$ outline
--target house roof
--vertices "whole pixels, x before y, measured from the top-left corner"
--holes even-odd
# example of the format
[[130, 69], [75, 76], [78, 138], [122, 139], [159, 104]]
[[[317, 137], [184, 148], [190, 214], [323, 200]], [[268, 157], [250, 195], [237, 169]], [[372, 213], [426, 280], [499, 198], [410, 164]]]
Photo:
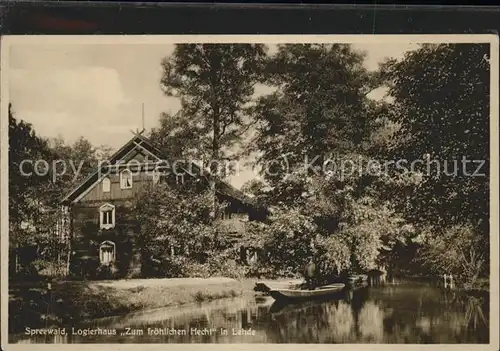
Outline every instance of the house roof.
[[[112, 155], [109, 159], [98, 166], [92, 174], [91, 174], [65, 196], [61, 201], [61, 203], [66, 204], [71, 202], [78, 198], [84, 191], [100, 180], [99, 177], [101, 170], [111, 166], [116, 166], [122, 158], [138, 146], [159, 160], [166, 160], [168, 159], [166, 154], [148, 138], [142, 135], [142, 133], [134, 133], [133, 139], [131, 139]], [[245, 204], [253, 207], [257, 206], [254, 200], [246, 195], [242, 192], [226, 182], [218, 180], [216, 183], [216, 191], [220, 194], [233, 198], [240, 201]], [[201, 176], [202, 176], [208, 179], [209, 175], [208, 172], [201, 172], [201, 167], [193, 163], [192, 166], [199, 168]]]

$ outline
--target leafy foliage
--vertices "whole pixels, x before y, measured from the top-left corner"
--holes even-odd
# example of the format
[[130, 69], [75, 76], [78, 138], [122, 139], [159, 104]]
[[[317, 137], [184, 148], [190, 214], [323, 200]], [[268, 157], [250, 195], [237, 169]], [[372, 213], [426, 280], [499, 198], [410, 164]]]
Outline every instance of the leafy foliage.
[[269, 225], [262, 228], [260, 245], [268, 254], [266, 264], [269, 264], [277, 270], [283, 270], [293, 272], [299, 272], [305, 263], [315, 254], [314, 243], [316, 232], [316, 226], [308, 217], [301, 214], [298, 210], [291, 208], [284, 208], [276, 211]]
[[340, 235], [343, 236], [351, 249], [354, 260], [354, 264], [360, 269], [365, 270], [375, 269], [379, 265], [390, 262], [382, 262], [381, 258], [384, 251], [390, 251], [397, 243], [404, 242], [407, 237], [413, 234], [413, 227], [406, 224], [404, 220], [396, 213], [389, 202], [375, 203], [374, 199], [366, 196], [354, 201], [350, 201], [348, 213], [348, 222], [341, 223], [341, 228]]
[[[418, 226], [420, 233], [419, 238], [430, 237], [417, 242], [421, 247], [416, 260], [434, 271], [457, 273], [467, 284], [474, 284], [478, 274], [483, 275], [488, 271], [486, 263], [489, 258], [489, 119], [490, 79], [489, 44], [430, 44], [408, 53], [402, 61], [389, 60], [382, 67], [382, 73], [393, 99], [388, 119], [398, 127], [390, 139], [385, 153], [393, 158], [421, 162], [402, 175], [414, 176], [415, 181], [388, 190], [407, 219]], [[456, 252], [464, 250], [456, 246], [464, 243], [470, 246], [465, 254]], [[471, 238], [472, 233], [479, 236], [476, 240]]]
[[[136, 200], [134, 211], [137, 217], [137, 221], [141, 224], [140, 233], [137, 241], [140, 248], [142, 259], [145, 265], [151, 265], [152, 261], [156, 261], [168, 272], [160, 273], [175, 276], [183, 276], [188, 264], [205, 264], [209, 258], [210, 253], [223, 251], [230, 246], [226, 232], [226, 228], [218, 222], [212, 222], [210, 215], [213, 203], [212, 195], [210, 191], [199, 192], [195, 189], [175, 188], [164, 183], [160, 183], [145, 189]], [[175, 250], [172, 256], [172, 246]]]
[[247, 116], [254, 93], [254, 86], [260, 79], [265, 57], [265, 46], [258, 44], [181, 44], [176, 46], [173, 55], [162, 62], [163, 74], [161, 86], [166, 95], [181, 98], [181, 110], [174, 116], [163, 115], [161, 119], [161, 128], [152, 135], [162, 144], [174, 145], [174, 154], [181, 154], [185, 156], [195, 156], [203, 160], [210, 159], [216, 161], [228, 156], [229, 148], [239, 141], [241, 136], [251, 124]]
[[249, 196], [258, 198], [264, 194], [266, 189], [267, 188], [265, 183], [261, 180], [257, 179], [251, 179], [243, 184], [240, 189], [240, 191]]
[[316, 246], [319, 252], [319, 260], [321, 264], [320, 269], [321, 275], [328, 275], [329, 272], [338, 275], [349, 270], [352, 266], [351, 257], [351, 251], [349, 245], [341, 236], [333, 235], [328, 237], [318, 236], [316, 239]]
[[[12, 245], [21, 245], [26, 244], [32, 240], [30, 234], [32, 227], [28, 223], [36, 223], [41, 203], [40, 198], [43, 193], [43, 188], [50, 178], [47, 168], [42, 165], [35, 171], [35, 162], [39, 160], [45, 160], [50, 159], [50, 151], [47, 142], [43, 139], [37, 136], [31, 124], [16, 119], [11, 105], [9, 104], [9, 217], [10, 234], [9, 238]], [[32, 163], [22, 162], [27, 160]]]
[[[469, 288], [473, 287], [477, 280], [484, 272], [487, 261], [487, 256], [485, 252], [481, 250], [481, 237], [473, 226], [469, 225], [457, 225], [445, 229], [438, 233], [423, 233], [419, 238], [424, 244], [420, 250], [419, 255], [419, 260], [435, 274], [454, 274], [462, 284], [466, 284]], [[442, 254], [446, 251], [446, 255]]]
[[73, 144], [68, 144], [62, 137], [59, 137], [48, 140], [50, 149], [55, 167], [51, 172], [58, 174], [52, 178], [52, 184], [49, 202], [56, 207], [62, 197], [78, 185], [95, 170], [100, 160], [106, 159], [111, 156], [111, 149], [108, 145], [93, 146], [90, 141], [82, 137], [78, 138]]
[[[394, 100], [389, 118], [400, 126], [388, 151], [392, 157], [410, 160], [436, 161], [440, 163], [440, 172], [435, 164], [431, 164], [430, 173], [426, 162], [412, 170], [424, 174], [423, 179], [413, 190], [408, 203], [404, 206], [406, 215], [414, 221], [422, 221], [438, 226], [471, 222], [487, 231], [489, 215], [489, 184], [488, 180], [489, 166], [489, 116], [490, 82], [489, 45], [462, 44], [423, 45], [419, 50], [408, 53], [402, 61], [388, 61], [383, 67], [383, 73], [389, 87], [389, 92]], [[480, 171], [483, 175], [471, 176], [479, 166], [479, 162], [473, 164], [472, 160], [484, 161]], [[461, 164], [463, 156], [470, 161], [465, 165]]]
[[[258, 123], [256, 141], [256, 146], [261, 153], [262, 175], [271, 188], [266, 191], [259, 190], [259, 198], [268, 205], [289, 209], [290, 213], [281, 216], [269, 225], [266, 248], [274, 253], [270, 256], [284, 257], [282, 265], [289, 266], [287, 252], [291, 252], [297, 262], [294, 270], [312, 255], [318, 260], [326, 271], [341, 273], [350, 269], [367, 270], [376, 267], [380, 262], [380, 256], [408, 234], [403, 220], [383, 194], [387, 181], [383, 172], [373, 172], [367, 166], [374, 157], [375, 143], [371, 142], [373, 131], [381, 126], [379, 115], [385, 116], [388, 104], [370, 101], [367, 95], [379, 83], [379, 76], [366, 70], [363, 65], [363, 56], [351, 49], [349, 45], [285, 45], [279, 47], [278, 53], [271, 59], [267, 69], [269, 82], [277, 86], [276, 92], [260, 99], [255, 110]], [[286, 237], [294, 232], [301, 233], [304, 242]], [[282, 246], [284, 251], [273, 252], [272, 245]], [[308, 243], [313, 243], [315, 251], [307, 250]], [[310, 223], [311, 227], [303, 228], [299, 223]], [[283, 222], [287, 222], [291, 227], [287, 227]]]
[[[62, 265], [64, 261], [59, 260], [67, 248], [56, 234], [56, 227], [60, 214], [58, 210], [63, 195], [90, 173], [96, 165], [99, 157], [104, 157], [110, 150], [105, 145], [95, 149], [88, 140], [81, 138], [72, 145], [67, 145], [62, 138], [58, 138], [50, 140], [38, 136], [31, 125], [22, 120], [17, 120], [10, 104], [9, 106], [9, 220], [10, 228], [9, 241], [12, 248], [36, 247], [36, 254], [30, 254], [30, 259], [42, 258], [45, 262], [45, 266]], [[45, 270], [41, 265], [39, 271]], [[28, 262], [18, 262], [23, 265]]]
[[[277, 53], [270, 61], [266, 70], [268, 83], [274, 85], [279, 89], [274, 93], [261, 98], [257, 106], [255, 115], [258, 121], [256, 147], [263, 152], [261, 163], [273, 163], [286, 157], [286, 166], [292, 169], [303, 165], [305, 154], [313, 160], [317, 155], [319, 164], [333, 153], [344, 153], [359, 147], [369, 135], [370, 127], [374, 120], [370, 115], [371, 111], [367, 107], [372, 105], [366, 96], [376, 84], [376, 75], [370, 73], [363, 67], [363, 55], [352, 50], [349, 45], [334, 44], [330, 45], [280, 45]], [[267, 177], [270, 181], [272, 176], [267, 173]]]
[[[270, 208], [272, 215], [267, 221], [250, 223], [239, 244], [261, 248], [260, 270], [284, 276], [296, 275], [310, 258], [315, 258], [323, 272], [345, 273], [375, 268], [381, 265], [398, 266], [410, 250], [417, 257], [412, 263], [435, 273], [452, 272], [471, 285], [487, 272], [489, 247], [489, 46], [480, 44], [430, 44], [408, 53], [400, 60], [387, 60], [376, 73], [364, 68], [364, 56], [348, 45], [336, 44], [279, 45], [275, 55], [266, 56], [266, 46], [257, 44], [183, 44], [176, 46], [173, 55], [162, 62], [161, 88], [166, 95], [181, 99], [180, 112], [160, 116], [160, 128], [153, 130], [151, 136], [171, 157], [211, 161], [240, 159], [242, 149], [256, 153], [262, 180], [249, 181], [242, 189], [259, 203]], [[215, 199], [215, 177], [210, 177], [210, 189], [173, 188], [158, 183], [137, 198], [135, 208], [141, 227], [139, 242], [144, 262], [158, 262], [158, 270], [168, 276], [207, 276], [217, 274], [239, 276], [245, 273], [235, 260], [235, 250], [227, 236], [228, 229], [213, 219], [219, 205]], [[34, 234], [22, 226], [22, 222], [36, 222], [38, 227], [50, 228], [51, 215], [41, 215], [41, 205], [54, 206], [62, 194], [89, 173], [93, 164], [110, 150], [104, 147], [95, 148], [84, 138], [69, 146], [60, 138], [49, 142], [37, 136], [29, 124], [16, 120], [9, 108], [9, 148], [10, 224], [20, 235], [10, 237], [17, 243], [44, 242], [51, 232]], [[70, 159], [85, 162], [77, 178], [66, 174], [51, 182], [51, 176], [26, 178], [20, 175], [18, 167], [24, 157], [35, 159]], [[388, 88], [388, 101], [375, 101], [369, 98], [370, 92], [383, 84]], [[383, 158], [408, 162], [379, 169], [370, 169]], [[260, 83], [272, 88], [272, 93], [255, 98], [255, 86]], [[171, 244], [179, 249], [175, 256], [170, 254]]]

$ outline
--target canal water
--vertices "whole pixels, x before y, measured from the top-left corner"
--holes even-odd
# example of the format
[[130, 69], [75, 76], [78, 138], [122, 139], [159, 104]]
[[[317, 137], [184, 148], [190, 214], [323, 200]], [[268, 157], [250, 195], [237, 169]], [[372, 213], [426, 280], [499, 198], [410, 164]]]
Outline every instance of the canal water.
[[34, 336], [19, 335], [11, 342], [26, 343], [489, 343], [489, 319], [488, 310], [489, 302], [486, 298], [472, 297], [444, 290], [427, 284], [411, 283], [401, 283], [379, 287], [365, 287], [352, 291], [347, 291], [337, 299], [325, 302], [309, 302], [292, 305], [277, 304], [271, 297], [252, 295], [175, 308], [166, 308], [97, 320], [86, 325], [66, 326], [64, 335]]

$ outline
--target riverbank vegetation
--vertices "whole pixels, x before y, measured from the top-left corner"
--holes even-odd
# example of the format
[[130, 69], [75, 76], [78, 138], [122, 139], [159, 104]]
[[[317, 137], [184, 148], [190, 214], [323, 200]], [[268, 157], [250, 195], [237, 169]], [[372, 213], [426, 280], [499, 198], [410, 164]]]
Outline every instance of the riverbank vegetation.
[[210, 279], [150, 279], [146, 282], [142, 280], [128, 280], [125, 285], [122, 281], [63, 281], [53, 282], [49, 291], [46, 284], [13, 284], [9, 289], [9, 331], [14, 332], [22, 332], [26, 327], [35, 328], [56, 326], [75, 325], [93, 319], [115, 316], [135, 311], [200, 303], [223, 298], [234, 298], [251, 291], [253, 282], [249, 281], [239, 281], [223, 278], [212, 278]]
[[[489, 277], [489, 46], [485, 44], [426, 44], [396, 60], [387, 60], [375, 71], [365, 68], [366, 57], [349, 45], [279, 45], [271, 55], [263, 45], [193, 45], [177, 45], [172, 56], [163, 62], [162, 88], [166, 94], [181, 99], [181, 109], [174, 115], [162, 114], [159, 127], [152, 131], [150, 137], [177, 158], [202, 160], [209, 166], [211, 160], [249, 162], [262, 173], [241, 188], [254, 201], [270, 209], [270, 216], [266, 222], [247, 222], [244, 236], [234, 243], [229, 230], [215, 220], [219, 210], [213, 200], [213, 184], [237, 170], [227, 168], [221, 173], [212, 168], [211, 186], [207, 191], [195, 193], [182, 189], [164, 193], [149, 191], [136, 202], [137, 219], [141, 224], [141, 257], [160, 263], [147, 275], [158, 277], [256, 276], [269, 277], [297, 276], [305, 262], [314, 257], [325, 277], [381, 269], [394, 276], [454, 274], [460, 287], [470, 290]], [[41, 139], [28, 124], [18, 120], [10, 112], [10, 246], [18, 248], [30, 245], [36, 247], [37, 255], [65, 267], [69, 250], [58, 243], [50, 225], [41, 225], [40, 210], [55, 204], [57, 197], [80, 180], [65, 178], [55, 183], [46, 177], [27, 182], [17, 173], [19, 161], [25, 156], [60, 155], [91, 161], [99, 159], [98, 149], [83, 141], [71, 146]], [[243, 244], [259, 251], [258, 261], [249, 265], [238, 261], [236, 252]], [[171, 245], [184, 248], [170, 256]]]

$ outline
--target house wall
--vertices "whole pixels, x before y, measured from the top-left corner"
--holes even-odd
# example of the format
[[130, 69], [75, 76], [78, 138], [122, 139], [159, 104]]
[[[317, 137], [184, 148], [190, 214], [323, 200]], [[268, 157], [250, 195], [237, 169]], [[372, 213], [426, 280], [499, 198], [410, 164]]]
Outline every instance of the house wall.
[[132, 172], [132, 188], [128, 189], [121, 189], [120, 184], [120, 175], [116, 173], [108, 175], [111, 183], [110, 192], [103, 192], [102, 180], [90, 190], [87, 194], [82, 197], [81, 202], [94, 201], [103, 201], [103, 202], [122, 199], [132, 199], [136, 197], [144, 187], [146, 185], [152, 183], [152, 175], [145, 172], [136, 173]]
[[100, 229], [100, 217], [99, 208], [105, 202], [90, 202], [75, 204], [72, 208], [72, 225], [73, 229], [72, 248], [73, 255], [70, 270], [73, 273], [79, 275], [91, 274], [96, 270], [99, 265], [99, 246], [105, 241], [111, 241], [115, 243], [116, 247], [116, 265], [119, 276], [139, 274], [140, 270], [140, 264], [139, 255], [136, 243], [139, 232], [139, 227], [132, 214], [129, 201], [114, 200], [107, 202], [115, 206], [115, 227], [111, 229]]
[[80, 202], [93, 201], [107, 201], [121, 199], [128, 199], [135, 198], [145, 185], [152, 182], [152, 169], [148, 172], [144, 170], [140, 171], [135, 169], [139, 163], [144, 164], [146, 161], [152, 164], [154, 160], [141, 150], [134, 150], [125, 157], [121, 162], [125, 165], [129, 165], [131, 167], [127, 167], [132, 171], [132, 177], [133, 181], [132, 188], [128, 189], [122, 189], [120, 186], [120, 172], [124, 169], [116, 169], [110, 172], [107, 176], [110, 180], [111, 184], [109, 192], [103, 192], [103, 178], [98, 183], [93, 185], [80, 199]]
[[239, 213], [233, 213], [230, 218], [223, 219], [221, 220], [223, 224], [229, 228], [231, 232], [236, 233], [244, 233], [245, 231], [245, 224], [248, 220], [248, 216], [247, 214]]

